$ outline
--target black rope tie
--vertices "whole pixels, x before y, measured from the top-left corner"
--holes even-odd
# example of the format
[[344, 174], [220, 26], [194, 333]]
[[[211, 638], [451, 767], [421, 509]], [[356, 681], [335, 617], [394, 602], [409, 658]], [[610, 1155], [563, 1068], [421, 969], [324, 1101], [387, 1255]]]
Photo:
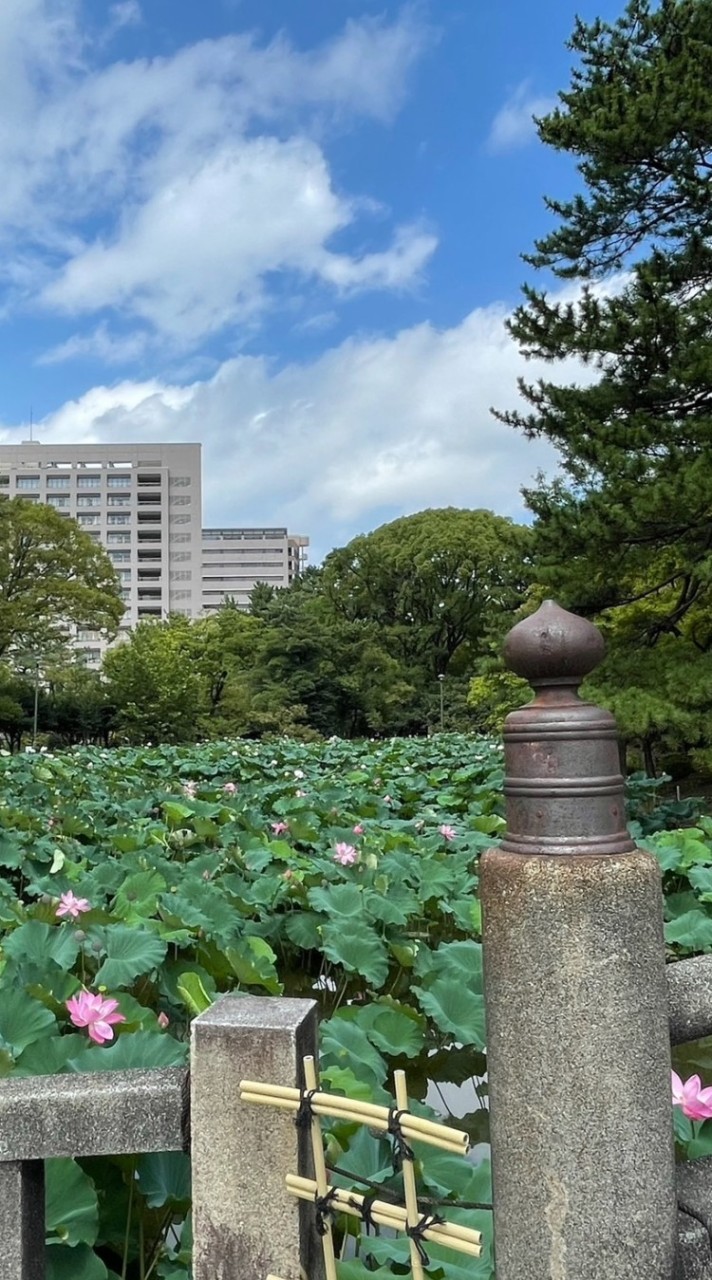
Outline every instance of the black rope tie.
[[395, 1173], [401, 1169], [404, 1160], [414, 1161], [415, 1153], [406, 1140], [401, 1127], [401, 1119], [408, 1111], [391, 1108], [388, 1113], [387, 1133], [394, 1138], [393, 1159], [393, 1167]]
[[323, 1237], [327, 1233], [328, 1227], [328, 1221], [333, 1215], [333, 1211], [332, 1207], [336, 1196], [336, 1191], [333, 1187], [328, 1189], [325, 1195], [321, 1196], [317, 1191], [314, 1196], [314, 1201], [316, 1212], [316, 1229], [319, 1235]]
[[363, 1223], [376, 1234], [378, 1233], [378, 1225], [374, 1219], [373, 1214], [373, 1203], [377, 1196], [378, 1192], [374, 1191], [367, 1196], [363, 1196], [361, 1204], [351, 1196], [347, 1203], [358, 1211]]
[[435, 1226], [443, 1223], [444, 1219], [436, 1214], [426, 1214], [421, 1217], [417, 1223], [405, 1228], [407, 1236], [413, 1241], [423, 1266], [427, 1268], [430, 1264], [430, 1260], [423, 1243], [425, 1232]]
[[313, 1089], [311, 1090], [302, 1090], [300, 1096], [300, 1102], [294, 1118], [294, 1124], [299, 1129], [305, 1129], [309, 1128], [314, 1117], [312, 1102], [313, 1097], [318, 1090]]

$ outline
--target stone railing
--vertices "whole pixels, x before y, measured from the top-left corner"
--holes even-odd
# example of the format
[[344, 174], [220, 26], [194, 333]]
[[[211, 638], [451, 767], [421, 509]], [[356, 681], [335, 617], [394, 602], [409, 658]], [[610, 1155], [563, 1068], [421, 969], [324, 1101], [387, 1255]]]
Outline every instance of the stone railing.
[[45, 1250], [43, 1160], [55, 1157], [82, 1157], [191, 1149], [195, 1280], [263, 1280], [273, 1270], [286, 1280], [300, 1280], [300, 1268], [317, 1280], [321, 1266], [321, 1249], [309, 1216], [284, 1194], [285, 1177], [307, 1161], [305, 1138], [288, 1113], [244, 1106], [239, 1101], [239, 1079], [268, 1077], [272, 1083], [301, 1087], [302, 1058], [316, 1052], [316, 1004], [309, 1000], [225, 996], [192, 1023], [190, 1069], [159, 1069], [11, 1079], [0, 1082], [0, 1275], [3, 1280], [45, 1280]]
[[[614, 718], [578, 698], [577, 686], [603, 655], [596, 628], [548, 603], [510, 633], [505, 652], [510, 668], [531, 681], [535, 701], [509, 716], [505, 730], [507, 829], [502, 846], [481, 858], [481, 879], [497, 1280], [712, 1280], [712, 1159], [675, 1167], [671, 1118], [671, 1045], [712, 1033], [712, 955], [665, 967], [660, 870], [653, 856], [635, 847], [626, 830]], [[227, 996], [192, 1023], [190, 1075], [181, 1069], [0, 1081], [0, 1240], [2, 1280], [44, 1280], [43, 1159], [191, 1148], [193, 1186], [194, 1280], [263, 1280], [272, 1271], [287, 1280], [321, 1280], [321, 1254], [311, 1215], [284, 1195], [286, 1173], [309, 1167], [304, 1135], [286, 1112], [241, 1105], [237, 1085], [242, 1077], [301, 1087], [301, 1059], [316, 1052], [316, 1007], [313, 1001]]]

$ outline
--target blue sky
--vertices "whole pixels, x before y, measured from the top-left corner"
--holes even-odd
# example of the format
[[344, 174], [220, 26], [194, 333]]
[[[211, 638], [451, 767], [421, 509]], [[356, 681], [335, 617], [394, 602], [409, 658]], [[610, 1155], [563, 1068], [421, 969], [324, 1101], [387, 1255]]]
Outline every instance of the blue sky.
[[25, 438], [30, 407], [42, 442], [197, 439], [203, 441], [205, 523], [283, 523], [312, 537], [314, 557], [387, 519], [432, 505], [486, 506], [523, 519], [519, 489], [538, 468], [556, 465], [546, 444], [528, 444], [490, 418], [489, 405], [512, 406], [522, 362], [502, 327], [528, 271], [519, 256], [549, 225], [542, 195], [566, 195], [576, 185], [574, 166], [538, 143], [530, 116], [545, 111], [569, 80], [570, 56], [564, 45], [577, 11], [587, 18], [618, 16], [610, 0], [433, 0], [412, 4], [371, 0], [4, 0], [0, 9], [0, 335], [0, 440]]

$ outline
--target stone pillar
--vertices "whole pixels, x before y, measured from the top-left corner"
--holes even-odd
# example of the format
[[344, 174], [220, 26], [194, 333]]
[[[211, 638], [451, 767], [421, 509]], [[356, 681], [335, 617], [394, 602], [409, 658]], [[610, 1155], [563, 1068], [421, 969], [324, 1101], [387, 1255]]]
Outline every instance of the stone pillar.
[[0, 1255], [2, 1259], [1, 1273], [3, 1280], [45, 1280], [45, 1232], [44, 1165], [41, 1160], [13, 1161], [0, 1163]]
[[263, 1280], [272, 1272], [286, 1280], [300, 1280], [300, 1263], [308, 1274], [319, 1280], [321, 1248], [313, 1226], [314, 1214], [286, 1193], [285, 1174], [303, 1172], [308, 1166], [308, 1134], [296, 1128], [292, 1112], [241, 1103], [238, 1094], [239, 1080], [248, 1079], [302, 1088], [302, 1059], [307, 1054], [317, 1055], [317, 1006], [312, 1000], [225, 996], [192, 1023], [191, 1066], [191, 1135], [194, 1243], [193, 1280]]
[[670, 1084], [670, 1053], [659, 868], [652, 855], [636, 849], [626, 831], [615, 721], [610, 714], [580, 700], [576, 688], [603, 656], [603, 639], [592, 625], [547, 601], [538, 612], [511, 630], [504, 647], [507, 666], [533, 684], [535, 701], [509, 715], [505, 727], [507, 830], [502, 848], [485, 853], [481, 866], [486, 1014], [495, 1217], [496, 1280], [669, 1280], [675, 1269], [676, 1214]]

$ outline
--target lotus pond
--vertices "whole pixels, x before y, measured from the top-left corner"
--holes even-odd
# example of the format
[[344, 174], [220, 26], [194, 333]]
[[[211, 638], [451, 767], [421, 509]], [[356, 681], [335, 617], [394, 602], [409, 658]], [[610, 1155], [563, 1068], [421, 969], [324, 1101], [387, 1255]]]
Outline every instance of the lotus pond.
[[[477, 864], [480, 851], [496, 842], [503, 825], [501, 746], [488, 740], [441, 734], [435, 739], [361, 743], [213, 743], [196, 747], [34, 754], [0, 759], [0, 1073], [11, 1076], [179, 1065], [186, 1061], [189, 1021], [223, 991], [314, 996], [321, 1005], [321, 1076], [329, 1090], [387, 1103], [393, 1068], [405, 1067], [415, 1111], [456, 1121], [472, 1138], [468, 1161], [433, 1151], [417, 1167], [423, 1198], [448, 1204], [448, 1217], [483, 1231], [488, 1245], [478, 1263], [430, 1246], [428, 1275], [449, 1280], [489, 1280], [491, 1214], [485, 1207], [491, 1200]], [[48, 1277], [52, 1280], [183, 1280], [190, 1275], [190, 1171], [187, 1156], [161, 1154], [47, 1163]], [[633, 830], [659, 857], [664, 872], [670, 957], [712, 948], [712, 824], [692, 802], [660, 806], [657, 786], [638, 779], [630, 790]], [[327, 1160], [369, 1184], [399, 1193], [389, 1142], [336, 1122], [327, 1133]], [[407, 1242], [365, 1234], [344, 1239], [341, 1280], [407, 1272]], [[677, 1116], [679, 1146], [695, 1154], [712, 1150], [712, 1121], [694, 1125]], [[677, 1066], [712, 1081], [712, 1051], [705, 1044], [685, 1048]]]

